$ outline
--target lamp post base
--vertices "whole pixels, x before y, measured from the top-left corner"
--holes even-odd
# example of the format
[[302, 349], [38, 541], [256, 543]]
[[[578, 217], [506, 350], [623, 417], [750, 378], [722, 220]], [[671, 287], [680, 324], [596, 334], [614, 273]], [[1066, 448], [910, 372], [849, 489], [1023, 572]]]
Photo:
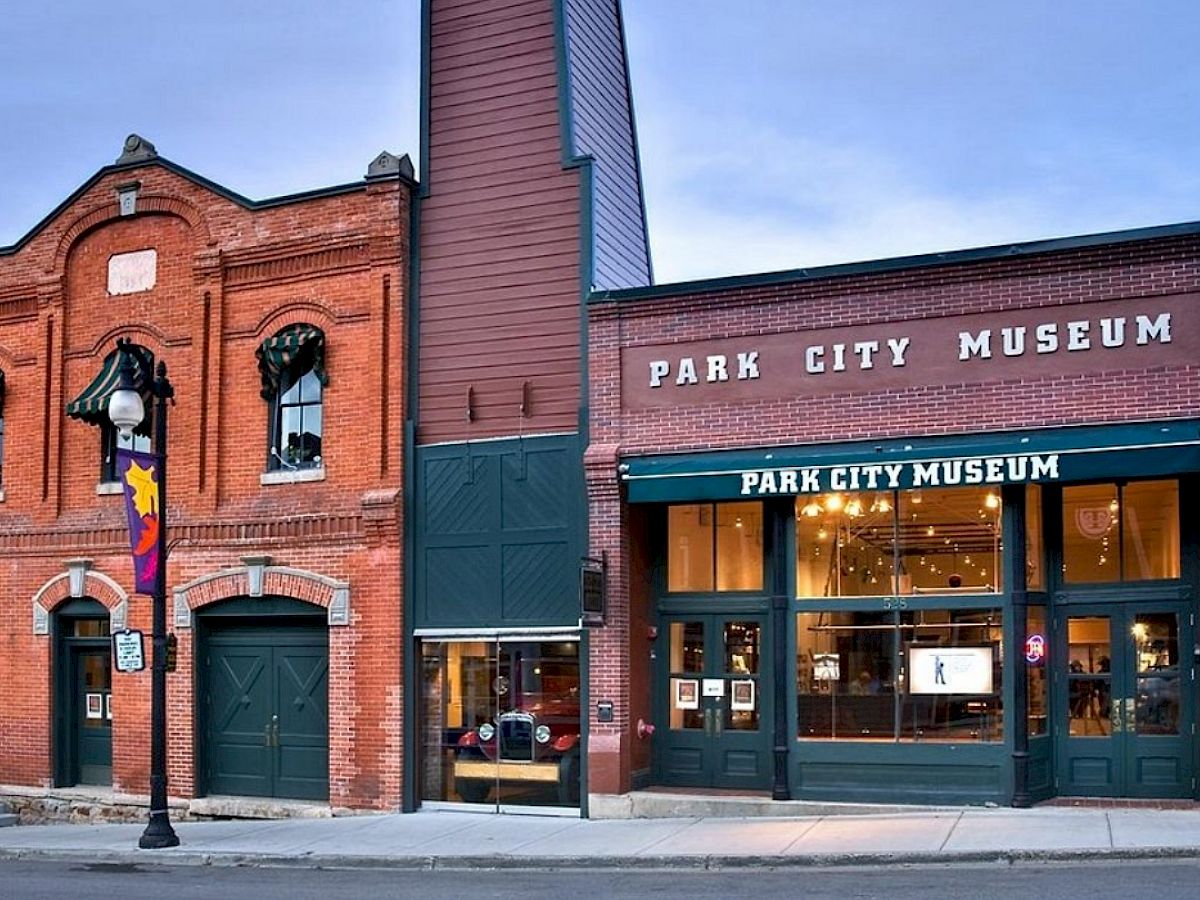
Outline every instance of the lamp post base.
[[180, 840], [172, 827], [166, 812], [152, 814], [146, 828], [140, 837], [138, 843], [139, 849], [163, 849], [180, 845]]

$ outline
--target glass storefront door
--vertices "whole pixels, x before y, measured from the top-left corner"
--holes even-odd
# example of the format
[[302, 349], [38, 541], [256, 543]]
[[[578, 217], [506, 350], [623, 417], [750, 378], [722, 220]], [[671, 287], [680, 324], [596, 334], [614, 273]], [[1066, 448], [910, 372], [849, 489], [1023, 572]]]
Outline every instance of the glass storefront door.
[[481, 640], [427, 640], [422, 643], [421, 751], [420, 774], [422, 800], [488, 805], [497, 810], [533, 807], [579, 807], [581, 774], [581, 747], [579, 657], [577, 640], [540, 640], [506, 636]]
[[1073, 607], [1058, 614], [1059, 647], [1056, 686], [1056, 720], [1059, 794], [1081, 796], [1120, 796], [1158, 798], [1188, 797], [1192, 792], [1191, 730], [1194, 719], [1193, 625], [1188, 606], [1171, 602]]
[[657, 720], [665, 725], [655, 733], [655, 779], [659, 784], [698, 787], [765, 789], [771, 786], [770, 730], [772, 721], [772, 684], [764, 615], [740, 614], [682, 614], [662, 617], [659, 632], [660, 649], [656, 654], [659, 661]]

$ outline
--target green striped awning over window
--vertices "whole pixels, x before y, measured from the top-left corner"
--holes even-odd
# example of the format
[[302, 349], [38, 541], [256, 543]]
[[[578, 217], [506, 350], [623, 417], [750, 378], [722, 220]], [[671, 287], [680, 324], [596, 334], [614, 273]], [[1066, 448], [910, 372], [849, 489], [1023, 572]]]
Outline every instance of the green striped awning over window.
[[[95, 378], [66, 408], [67, 415], [93, 425], [102, 425], [108, 422], [108, 400], [119, 384], [121, 363], [126, 355], [132, 357], [134, 364], [134, 383], [148, 409], [150, 408], [153, 371], [153, 354], [145, 348], [124, 339], [118, 341], [118, 347], [108, 354]], [[140, 426], [134, 430], [139, 434], [148, 433], [151, 417], [147, 415]]]
[[310, 367], [323, 387], [329, 383], [325, 368], [325, 341], [323, 331], [318, 327], [308, 324], [298, 323], [285, 328], [263, 342], [256, 352], [262, 383], [261, 396], [267, 400], [273, 400], [279, 391], [283, 376], [293, 365], [302, 365], [306, 370]]

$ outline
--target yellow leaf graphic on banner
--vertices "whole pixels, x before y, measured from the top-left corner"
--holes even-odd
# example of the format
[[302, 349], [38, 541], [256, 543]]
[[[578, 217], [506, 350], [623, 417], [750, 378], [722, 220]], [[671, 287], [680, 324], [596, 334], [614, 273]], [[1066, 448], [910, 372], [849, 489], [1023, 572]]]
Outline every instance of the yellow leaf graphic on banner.
[[125, 479], [128, 485], [134, 489], [132, 501], [139, 516], [144, 516], [148, 514], [158, 514], [158, 493], [155, 478], [155, 469], [153, 465], [145, 469], [141, 468], [136, 462], [132, 461], [125, 475]]

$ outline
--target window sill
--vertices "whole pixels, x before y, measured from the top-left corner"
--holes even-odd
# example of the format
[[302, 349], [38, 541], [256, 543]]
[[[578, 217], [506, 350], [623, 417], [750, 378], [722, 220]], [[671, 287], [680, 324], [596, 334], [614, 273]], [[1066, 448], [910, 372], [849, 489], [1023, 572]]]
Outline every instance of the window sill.
[[264, 486], [323, 481], [326, 477], [324, 466], [311, 468], [291, 470], [279, 470], [262, 473], [260, 477], [260, 484]]
[[101, 482], [96, 485], [96, 495], [118, 495], [123, 493], [123, 487], [120, 481], [112, 481], [110, 482]]

